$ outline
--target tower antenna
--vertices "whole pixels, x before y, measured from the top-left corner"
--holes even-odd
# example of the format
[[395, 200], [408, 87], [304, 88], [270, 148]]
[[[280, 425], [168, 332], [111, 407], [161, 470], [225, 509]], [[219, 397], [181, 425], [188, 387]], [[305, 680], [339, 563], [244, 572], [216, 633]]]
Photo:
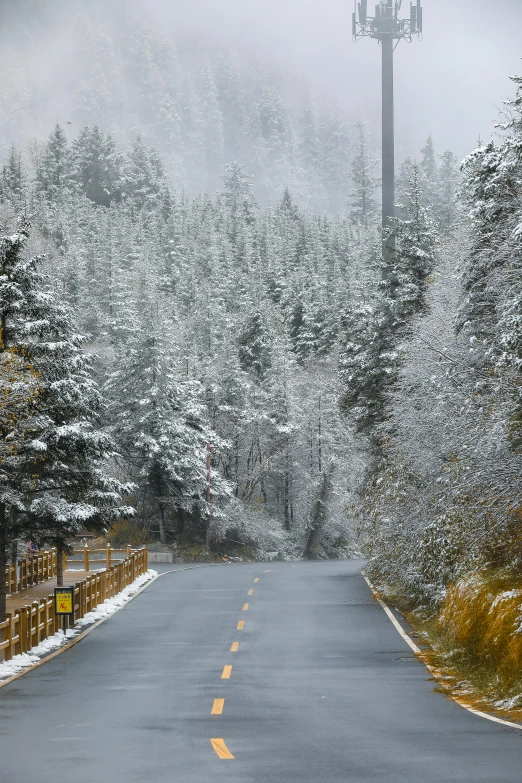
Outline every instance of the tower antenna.
[[410, 16], [400, 19], [402, 0], [380, 0], [375, 7], [375, 13], [373, 17], [367, 14], [367, 0], [355, 0], [355, 7], [352, 20], [353, 36], [354, 42], [366, 36], [378, 40], [382, 50], [382, 205], [383, 253], [385, 259], [393, 253], [394, 245], [393, 236], [386, 239], [391, 221], [395, 215], [395, 153], [394, 130], [394, 51], [399, 41], [404, 40], [410, 43], [414, 37], [421, 37], [423, 28], [423, 12], [421, 0], [410, 1]]

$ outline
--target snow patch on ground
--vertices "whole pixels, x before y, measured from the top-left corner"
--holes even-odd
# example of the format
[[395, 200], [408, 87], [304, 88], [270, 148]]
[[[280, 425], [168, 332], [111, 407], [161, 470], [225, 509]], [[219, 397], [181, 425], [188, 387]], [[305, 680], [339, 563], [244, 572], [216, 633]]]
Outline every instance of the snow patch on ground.
[[151, 569], [144, 574], [136, 578], [134, 582], [112, 598], [107, 599], [94, 610], [88, 613], [81, 619], [76, 622], [73, 628], [67, 630], [65, 635], [61, 630], [43, 641], [28, 652], [14, 656], [10, 661], [0, 663], [0, 681], [8, 678], [39, 662], [42, 658], [64, 645], [71, 639], [79, 635], [84, 627], [100, 620], [105, 619], [114, 613], [126, 603], [145, 584], [157, 576], [158, 572]]

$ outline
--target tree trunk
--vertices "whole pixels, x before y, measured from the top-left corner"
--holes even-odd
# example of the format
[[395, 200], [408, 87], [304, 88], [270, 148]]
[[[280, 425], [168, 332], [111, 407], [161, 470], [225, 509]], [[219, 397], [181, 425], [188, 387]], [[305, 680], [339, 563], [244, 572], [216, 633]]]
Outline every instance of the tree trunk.
[[57, 573], [56, 586], [63, 586], [63, 577], [64, 573], [63, 566], [63, 549], [60, 545], [57, 548]]
[[6, 536], [7, 512], [5, 503], [0, 503], [0, 623], [4, 620], [7, 607], [6, 604], [7, 591], [6, 578]]
[[163, 503], [160, 502], [159, 506], [160, 516], [160, 540], [162, 544], [166, 544], [167, 542], [165, 522], [165, 512], [164, 508]]
[[234, 455], [235, 473], [235, 477], [236, 485], [234, 491], [235, 498], [239, 497], [239, 435], [236, 430], [236, 434], [234, 438]]
[[321, 402], [321, 397], [319, 397], [318, 406], [318, 470], [320, 474], [322, 471], [322, 425]]
[[260, 476], [260, 486], [261, 492], [265, 506], [266, 506], [267, 502], [267, 496], [265, 482], [263, 466], [263, 461], [261, 447], [259, 437], [257, 441], [258, 451], [259, 464]]
[[314, 559], [321, 530], [327, 520], [327, 506], [328, 498], [331, 488], [331, 475], [333, 472], [333, 466], [331, 466], [328, 472], [324, 471], [321, 483], [318, 489], [316, 500], [313, 507], [308, 528], [306, 540], [303, 552], [303, 558], [308, 559]]
[[289, 456], [287, 451], [285, 462], [284, 490], [284, 508], [285, 530], [291, 530], [290, 509], [290, 488], [289, 465]]
[[210, 509], [211, 497], [211, 444], [207, 442], [206, 467], [207, 474], [206, 477], [206, 545], [209, 551], [211, 551], [211, 513]]

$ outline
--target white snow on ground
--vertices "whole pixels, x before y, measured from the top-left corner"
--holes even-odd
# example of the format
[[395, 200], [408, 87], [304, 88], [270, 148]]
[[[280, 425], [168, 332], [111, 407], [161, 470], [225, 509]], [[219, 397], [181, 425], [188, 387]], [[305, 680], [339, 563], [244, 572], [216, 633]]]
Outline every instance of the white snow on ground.
[[64, 645], [69, 640], [79, 635], [83, 627], [108, 617], [120, 608], [145, 584], [157, 576], [158, 572], [151, 569], [144, 574], [136, 578], [134, 582], [112, 598], [107, 599], [94, 610], [88, 613], [81, 619], [76, 622], [73, 628], [67, 630], [65, 635], [61, 630], [51, 637], [46, 639], [27, 653], [23, 653], [15, 656], [9, 661], [0, 663], [0, 681], [16, 674], [40, 661], [43, 657]]

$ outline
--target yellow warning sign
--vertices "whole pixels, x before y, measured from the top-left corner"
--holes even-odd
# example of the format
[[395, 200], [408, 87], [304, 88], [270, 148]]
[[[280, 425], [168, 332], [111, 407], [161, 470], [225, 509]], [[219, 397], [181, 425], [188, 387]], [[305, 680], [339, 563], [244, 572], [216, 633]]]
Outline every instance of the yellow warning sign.
[[73, 614], [73, 594], [72, 590], [67, 591], [55, 591], [55, 610], [56, 614]]

